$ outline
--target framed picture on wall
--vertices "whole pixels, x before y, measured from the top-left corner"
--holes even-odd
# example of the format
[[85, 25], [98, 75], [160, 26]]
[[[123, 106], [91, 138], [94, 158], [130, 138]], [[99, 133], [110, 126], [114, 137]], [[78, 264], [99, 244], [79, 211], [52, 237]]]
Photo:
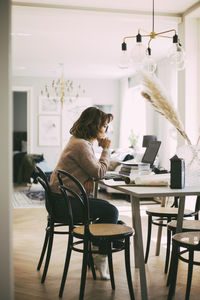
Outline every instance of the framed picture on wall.
[[39, 114], [56, 114], [60, 114], [61, 106], [59, 99], [54, 98], [52, 97], [48, 97], [40, 96], [39, 99]]
[[46, 115], [40, 115], [39, 118], [38, 130], [39, 128], [38, 134], [38, 138], [39, 146], [60, 146], [61, 129], [60, 126], [60, 116]]

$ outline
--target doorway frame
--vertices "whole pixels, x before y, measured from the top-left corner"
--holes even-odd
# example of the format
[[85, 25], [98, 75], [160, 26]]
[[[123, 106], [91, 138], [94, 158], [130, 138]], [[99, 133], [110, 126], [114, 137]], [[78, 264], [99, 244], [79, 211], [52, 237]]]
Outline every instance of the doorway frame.
[[[33, 100], [33, 87], [27, 86], [13, 86], [12, 89], [12, 93], [15, 92], [27, 92], [27, 153], [33, 153], [33, 116], [33, 112], [32, 114], [30, 113], [34, 111]], [[13, 98], [13, 95], [12, 96]]]

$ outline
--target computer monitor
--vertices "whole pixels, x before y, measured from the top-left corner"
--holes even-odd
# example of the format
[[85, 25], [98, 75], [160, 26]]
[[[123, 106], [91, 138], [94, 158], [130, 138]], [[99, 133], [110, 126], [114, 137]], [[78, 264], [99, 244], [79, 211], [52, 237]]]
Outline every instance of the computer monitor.
[[151, 141], [148, 145], [144, 154], [141, 161], [143, 163], [149, 163], [151, 167], [153, 166], [155, 159], [160, 147], [161, 143], [161, 141]]

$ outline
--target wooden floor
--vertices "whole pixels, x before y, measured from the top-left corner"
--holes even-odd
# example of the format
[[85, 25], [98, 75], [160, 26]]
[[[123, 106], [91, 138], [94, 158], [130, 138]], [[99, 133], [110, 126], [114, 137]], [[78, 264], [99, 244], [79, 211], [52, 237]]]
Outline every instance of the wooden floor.
[[[58, 294], [66, 248], [67, 240], [65, 236], [56, 236], [54, 243], [50, 265], [45, 283], [43, 286], [40, 282], [42, 272], [36, 270], [37, 263], [39, 258], [45, 232], [46, 220], [46, 211], [42, 208], [27, 208], [23, 209], [14, 209], [14, 232], [13, 236], [14, 240], [14, 257], [15, 291], [15, 300], [52, 300], [59, 299]], [[124, 262], [124, 256], [122, 252], [113, 255], [114, 266], [114, 270], [116, 285], [116, 290], [113, 292], [111, 288], [110, 281], [93, 280], [90, 272], [88, 272], [86, 284], [85, 296], [85, 300], [116, 300], [129, 299], [128, 289], [126, 280]], [[161, 253], [159, 257], [155, 257], [156, 228], [154, 227], [149, 260], [146, 266], [149, 300], [167, 299], [168, 288], [166, 286], [166, 276], [163, 272], [164, 268], [165, 248], [166, 244], [165, 235], [161, 248]], [[81, 255], [73, 252], [67, 282], [62, 299], [73, 300], [78, 299], [80, 279]], [[175, 299], [180, 300], [184, 299], [186, 276], [186, 272], [185, 263], [180, 262]], [[200, 269], [196, 266], [194, 270], [191, 294], [190, 299], [195, 300], [200, 299]], [[131, 225], [130, 210], [130, 205], [127, 201], [119, 200], [120, 212], [120, 219]], [[132, 257], [132, 273], [135, 295], [136, 299], [141, 299], [140, 294], [140, 286], [138, 270], [134, 268], [134, 262]], [[144, 232], [144, 237], [146, 240], [146, 226], [147, 218], [145, 213], [146, 205], [141, 206], [142, 224]]]

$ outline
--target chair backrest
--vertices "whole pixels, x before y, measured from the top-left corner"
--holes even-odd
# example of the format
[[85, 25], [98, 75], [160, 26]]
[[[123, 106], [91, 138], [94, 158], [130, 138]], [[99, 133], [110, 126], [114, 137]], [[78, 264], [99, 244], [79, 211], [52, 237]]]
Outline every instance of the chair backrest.
[[49, 214], [52, 215], [53, 213], [53, 205], [52, 198], [51, 194], [52, 194], [50, 185], [49, 184], [48, 179], [44, 172], [37, 166], [36, 165], [34, 175], [35, 177], [42, 186], [44, 188], [45, 192], [45, 206]]
[[[197, 196], [195, 206], [195, 212], [197, 217], [194, 218], [197, 219], [198, 219], [198, 214], [200, 210], [200, 196]], [[173, 203], [172, 207], [178, 207], [179, 205], [179, 200], [178, 202], [179, 198], [179, 197], [175, 197], [174, 199], [174, 203]]]
[[47, 212], [48, 210], [49, 215], [53, 216], [53, 203], [51, 193], [46, 183], [42, 178], [38, 177], [38, 182], [41, 184], [45, 191], [45, 205]]
[[[69, 198], [69, 194], [78, 199], [82, 205], [84, 211], [84, 205], [80, 195], [77, 194], [77, 193], [63, 185], [60, 185], [59, 187], [64, 200], [66, 201], [68, 215], [68, 219], [69, 231], [73, 230], [75, 223], [74, 225], [73, 211], [72, 213], [71, 203]], [[78, 222], [78, 225], [82, 225], [82, 224], [87, 226], [88, 229], [89, 221], [90, 220], [85, 220], [85, 219], [81, 221], [83, 222]], [[77, 223], [76, 224], [77, 226]]]
[[[81, 203], [83, 207], [83, 217], [84, 217], [83, 221], [85, 224], [88, 223], [90, 218], [89, 213], [89, 208], [88, 197], [85, 189], [81, 183], [80, 184], [79, 180], [69, 173], [63, 170], [57, 170], [57, 174], [60, 185], [60, 188], [63, 187], [65, 188], [61, 190], [63, 197], [68, 198], [69, 196], [68, 192], [69, 193], [73, 195], [73, 197], [78, 198]], [[77, 193], [63, 183], [62, 178], [63, 177], [67, 177], [72, 181], [73, 181], [80, 192], [81, 193]]]
[[34, 172], [34, 176], [35, 176], [37, 180], [38, 176], [43, 179], [49, 188], [50, 190], [50, 186], [49, 183], [48, 178], [44, 172], [43, 172], [41, 168], [36, 165], [35, 168]]

